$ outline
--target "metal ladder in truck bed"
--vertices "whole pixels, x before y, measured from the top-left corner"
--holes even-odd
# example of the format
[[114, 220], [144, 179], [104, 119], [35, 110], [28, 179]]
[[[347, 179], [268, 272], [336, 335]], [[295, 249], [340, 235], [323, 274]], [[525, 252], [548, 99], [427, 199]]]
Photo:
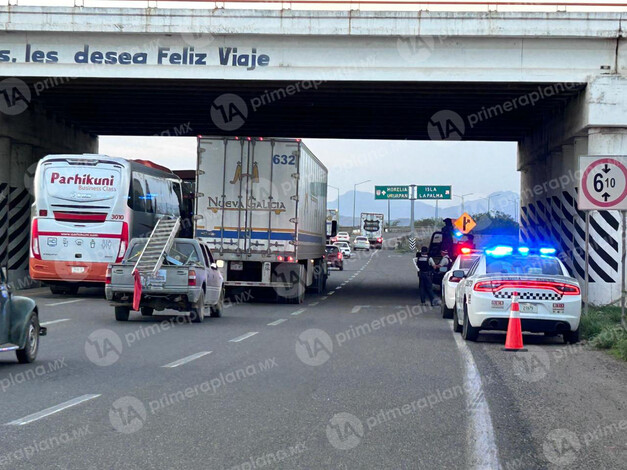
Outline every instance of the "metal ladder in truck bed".
[[136, 271], [143, 275], [154, 276], [160, 268], [164, 260], [165, 256], [169, 251], [180, 228], [180, 217], [173, 219], [159, 219], [152, 232], [144, 248], [134, 267]]

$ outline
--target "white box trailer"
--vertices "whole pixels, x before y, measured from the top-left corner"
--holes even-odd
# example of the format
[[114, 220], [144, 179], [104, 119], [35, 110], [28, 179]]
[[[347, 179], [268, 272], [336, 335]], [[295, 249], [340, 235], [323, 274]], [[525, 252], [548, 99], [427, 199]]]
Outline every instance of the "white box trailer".
[[222, 269], [226, 287], [263, 287], [275, 289], [279, 301], [302, 303], [306, 289], [320, 293], [325, 289], [328, 272], [325, 259], [326, 229], [327, 169], [299, 139], [269, 138], [199, 137], [196, 186], [195, 237], [211, 245], [216, 257], [226, 262]]
[[379, 213], [361, 213], [360, 224], [360, 228], [362, 235], [366, 236], [372, 248], [378, 249], [382, 248], [384, 221], [384, 215]]

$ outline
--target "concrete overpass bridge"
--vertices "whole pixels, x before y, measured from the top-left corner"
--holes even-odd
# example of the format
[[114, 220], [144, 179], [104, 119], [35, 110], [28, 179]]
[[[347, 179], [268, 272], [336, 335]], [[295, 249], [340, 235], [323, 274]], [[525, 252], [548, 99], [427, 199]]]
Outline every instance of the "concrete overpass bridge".
[[[97, 135], [148, 135], [221, 134], [374, 139], [452, 139], [518, 141], [522, 189], [521, 213], [525, 240], [557, 243], [567, 255], [566, 262], [575, 275], [583, 276], [583, 219], [576, 207], [576, 156], [584, 154], [627, 154], [627, 93], [624, 13], [457, 12], [234, 10], [23, 7], [1, 7], [0, 76], [0, 259], [7, 260], [16, 277], [27, 267], [29, 180], [23, 174], [44, 154], [62, 151], [79, 153], [97, 151]], [[619, 298], [620, 220], [615, 212], [598, 212], [592, 216], [591, 301], [601, 303]]]

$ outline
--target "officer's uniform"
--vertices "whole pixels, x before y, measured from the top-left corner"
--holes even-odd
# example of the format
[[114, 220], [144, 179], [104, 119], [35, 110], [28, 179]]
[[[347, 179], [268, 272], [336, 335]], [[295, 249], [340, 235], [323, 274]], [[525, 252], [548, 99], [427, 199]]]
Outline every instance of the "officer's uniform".
[[424, 304], [426, 300], [427, 296], [433, 306], [434, 305], [435, 299], [432, 286], [432, 277], [433, 269], [430, 263], [430, 259], [427, 253], [418, 253], [417, 262], [417, 266], [419, 270], [418, 276], [419, 278], [419, 289], [421, 302]]

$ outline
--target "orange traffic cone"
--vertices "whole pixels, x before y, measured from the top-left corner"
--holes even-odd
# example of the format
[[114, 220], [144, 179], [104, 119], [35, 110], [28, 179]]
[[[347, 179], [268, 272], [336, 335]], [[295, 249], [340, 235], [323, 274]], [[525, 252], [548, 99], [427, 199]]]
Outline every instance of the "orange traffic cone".
[[507, 351], [527, 351], [523, 347], [522, 331], [519, 313], [518, 293], [515, 291], [512, 295], [512, 300], [505, 345], [504, 350]]

